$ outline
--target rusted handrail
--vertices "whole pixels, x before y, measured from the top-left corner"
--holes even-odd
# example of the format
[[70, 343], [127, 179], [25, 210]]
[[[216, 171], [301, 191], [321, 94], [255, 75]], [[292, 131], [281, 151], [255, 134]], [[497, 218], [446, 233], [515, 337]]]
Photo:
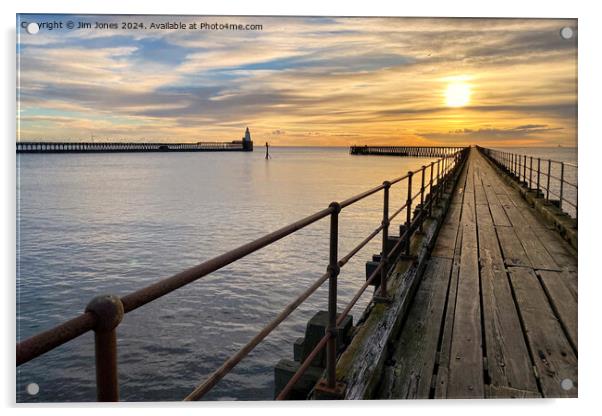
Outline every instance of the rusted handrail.
[[[330, 207], [303, 219], [212, 259], [124, 296], [121, 300], [126, 314], [152, 301], [213, 272], [245, 256], [289, 235], [294, 232], [330, 215], [332, 209]], [[17, 366], [25, 363], [93, 329], [96, 320], [94, 314], [87, 312], [73, 319], [25, 340], [17, 344]]]
[[[467, 153], [465, 148], [441, 158], [429, 165], [430, 177], [428, 184], [424, 184], [425, 166], [347, 199], [340, 203], [334, 202], [324, 209], [214, 258], [119, 298], [115, 296], [100, 296], [93, 299], [82, 314], [53, 328], [33, 336], [17, 344], [16, 351], [16, 365], [21, 365], [91, 330], [95, 330], [97, 389], [98, 401], [115, 401], [119, 399], [117, 377], [116, 329], [124, 315], [201, 278], [326, 217], [331, 217], [330, 248], [330, 260], [327, 272], [290, 303], [244, 346], [224, 363], [184, 399], [195, 400], [201, 397], [216, 384], [301, 304], [315, 292], [325, 281], [329, 279], [329, 312], [330, 322], [327, 334], [331, 334], [353, 307], [377, 274], [381, 275], [383, 292], [386, 296], [386, 276], [381, 272], [386, 266], [387, 257], [384, 242], [381, 262], [336, 320], [337, 300], [337, 276], [341, 268], [373, 239], [382, 232], [385, 239], [388, 235], [388, 225], [393, 218], [406, 208], [407, 214], [405, 231], [391, 252], [396, 250], [403, 244], [408, 247], [412, 233], [423, 223], [426, 213], [432, 213], [432, 207], [441, 191], [441, 185], [447, 181], [450, 172], [463, 161]], [[383, 222], [346, 255], [338, 260], [338, 214], [344, 208], [377, 193], [385, 189]], [[388, 213], [388, 188], [407, 179], [408, 183], [408, 199], [391, 217]], [[322, 346], [329, 345], [329, 352], [327, 361], [329, 386], [334, 382], [334, 367], [336, 360], [333, 341], [327, 336], [318, 344]], [[422, 176], [420, 191], [413, 196], [411, 177], [420, 172]], [[420, 195], [421, 199], [420, 208], [412, 219], [412, 201]], [[424, 191], [428, 186], [429, 192], [425, 197]], [[435, 177], [435, 164], [438, 172]], [[313, 356], [319, 352], [314, 349]]]

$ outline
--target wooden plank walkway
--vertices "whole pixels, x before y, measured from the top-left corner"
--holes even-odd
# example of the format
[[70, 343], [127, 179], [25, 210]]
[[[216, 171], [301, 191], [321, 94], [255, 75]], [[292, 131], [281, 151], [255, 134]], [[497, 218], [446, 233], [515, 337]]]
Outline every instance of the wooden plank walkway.
[[577, 256], [573, 249], [540, 219], [516, 191], [506, 184], [486, 159], [473, 148], [461, 175], [452, 202], [413, 302], [398, 337], [392, 344], [392, 350], [377, 397], [388, 399], [464, 398], [498, 398], [577, 397]]

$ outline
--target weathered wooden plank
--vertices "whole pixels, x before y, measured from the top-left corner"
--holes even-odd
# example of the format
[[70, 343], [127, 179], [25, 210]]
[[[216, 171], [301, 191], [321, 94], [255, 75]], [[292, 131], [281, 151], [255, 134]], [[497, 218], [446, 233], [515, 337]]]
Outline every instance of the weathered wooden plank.
[[[457, 202], [451, 202], [445, 221], [439, 232], [431, 255], [433, 256], [449, 258], [449, 259], [453, 258], [454, 252], [458, 231], [462, 205]], [[462, 197], [460, 194], [460, 201]]]
[[499, 241], [501, 246], [504, 259], [506, 265], [515, 266], [524, 266], [531, 267], [531, 263], [517, 235], [512, 227], [497, 227], [496, 229]]
[[478, 253], [476, 227], [474, 224], [463, 224], [462, 229], [462, 243], [456, 305], [453, 326], [451, 349], [451, 360], [449, 364], [449, 382], [447, 393], [447, 398], [475, 398], [484, 397], [483, 362], [479, 279]]
[[512, 225], [511, 224], [502, 206], [494, 204], [489, 206], [493, 220], [494, 224], [497, 226], [504, 226], [508, 227]]
[[489, 205], [501, 205], [498, 198], [496, 192], [495, 194], [494, 186], [489, 179], [488, 175], [482, 178], [483, 185], [487, 199]]
[[518, 237], [525, 251], [531, 262], [531, 265], [537, 269], [560, 270], [558, 266], [552, 257], [547, 251], [535, 232], [530, 227], [520, 228], [515, 227], [516, 234]]
[[439, 232], [435, 245], [432, 252], [432, 256], [452, 259], [454, 255], [454, 250], [458, 232], [459, 225], [456, 223], [447, 223], [442, 226]]
[[561, 270], [577, 271], [578, 266], [577, 259], [577, 255], [574, 251], [554, 230], [550, 230], [544, 227], [534, 228], [534, 231], [541, 236], [540, 240], [550, 255], [553, 257], [554, 261]]
[[[456, 255], [453, 262], [446, 306], [446, 311], [441, 345], [439, 353], [439, 363], [437, 371], [435, 389], [435, 398], [446, 398], [449, 384], [449, 367], [451, 359], [451, 346], [456, 303], [457, 299], [457, 290], [460, 265], [460, 256]], [[458, 233], [458, 239], [457, 246], [461, 247], [462, 233]]]
[[488, 366], [487, 371], [493, 388], [488, 391], [489, 397], [507, 397], [508, 389], [517, 389], [528, 392], [534, 397], [539, 394], [528, 351], [512, 295], [494, 227], [479, 223], [478, 233], [479, 241], [479, 256], [481, 267], [481, 279], [486, 353]]
[[539, 216], [534, 208], [528, 204], [528, 202], [519, 196], [520, 200], [519, 202], [515, 202], [515, 204], [520, 211], [524, 219], [529, 226], [534, 227], [545, 227], [551, 230], [551, 227], [546, 223], [544, 219]]
[[560, 321], [569, 338], [569, 340], [576, 352], [578, 343], [578, 304], [576, 287], [573, 286], [573, 280], [568, 272], [563, 272], [547, 271], [541, 270], [537, 272], [540, 277], [553, 309]]
[[452, 202], [449, 206], [445, 221], [446, 224], [452, 223], [453, 224], [459, 224], [460, 219], [461, 215], [461, 204]]
[[472, 153], [471, 155], [470, 153], [467, 168], [466, 187], [466, 191], [469, 192], [474, 192], [474, 163], [475, 157]]
[[525, 228], [530, 227], [528, 223], [522, 215], [520, 209], [513, 204], [502, 204], [507, 216], [511, 223], [513, 227], [518, 228]]
[[[504, 210], [512, 226], [514, 227], [516, 235], [520, 241], [530, 261], [529, 263], [514, 264], [517, 265], [529, 265], [539, 269], [545, 269], [558, 270], [559, 267], [538, 237], [539, 233], [545, 240], [549, 231], [545, 231], [541, 226], [544, 224], [532, 218], [528, 212], [529, 208], [525, 201], [520, 201], [517, 206], [511, 199], [511, 191], [504, 197], [500, 197], [501, 201], [507, 197], [509, 199], [503, 203]], [[538, 226], [537, 233], [531, 228], [531, 224]]]
[[508, 206], [512, 206], [514, 205], [513, 201], [509, 198], [508, 193], [507, 195], [508, 190], [505, 185], [500, 187], [496, 188], [497, 192], [497, 196], [499, 201], [501, 205], [505, 207]]
[[541, 393], [532, 391], [521, 390], [504, 386], [500, 386], [488, 385], [486, 388], [486, 397], [497, 398], [501, 399], [504, 398], [542, 398]]
[[474, 193], [466, 191], [464, 197], [462, 207], [461, 224], [475, 224], [476, 222], [474, 195]]
[[559, 278], [568, 289], [571, 295], [576, 299], [578, 298], [578, 279], [577, 272], [575, 271], [564, 270], [559, 272], [553, 272], [559, 274]]
[[[539, 377], [540, 383], [544, 397], [577, 397], [577, 359], [549, 303], [542, 287], [536, 275], [530, 268], [512, 267], [509, 271], [520, 315], [525, 328], [528, 342]], [[566, 379], [571, 381], [574, 387], [569, 390], [562, 389], [561, 382]]]
[[493, 226], [494, 225], [491, 214], [487, 205], [481, 205], [477, 204], [476, 209], [477, 223], [489, 226]]
[[448, 259], [432, 257], [427, 267], [404, 325], [399, 338], [396, 343], [392, 358], [394, 365], [386, 370], [385, 376], [379, 397], [387, 399], [391, 398], [402, 399], [428, 399], [436, 360], [438, 343], [446, 297], [449, 283], [452, 264], [452, 260]]
[[475, 182], [475, 202], [477, 206], [480, 205], [488, 205], [488, 201], [486, 196], [485, 191], [481, 182], [480, 179], [476, 179]]

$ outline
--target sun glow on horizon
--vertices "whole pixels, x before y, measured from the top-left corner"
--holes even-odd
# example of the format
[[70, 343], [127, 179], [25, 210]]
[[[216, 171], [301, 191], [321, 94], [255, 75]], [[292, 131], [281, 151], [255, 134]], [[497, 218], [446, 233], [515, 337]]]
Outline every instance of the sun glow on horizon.
[[471, 85], [463, 81], [453, 81], [448, 84], [445, 93], [445, 99], [447, 107], [464, 107], [470, 103], [471, 91]]
[[[261, 31], [198, 32], [108, 29], [89, 36], [64, 29], [42, 30], [34, 37], [20, 27], [17, 53], [19, 84], [18, 138], [24, 141], [57, 140], [88, 141], [92, 133], [98, 140], [115, 141], [197, 142], [237, 140], [248, 125], [257, 144], [267, 142], [274, 146], [441, 145], [479, 142], [483, 145], [577, 145], [577, 35], [567, 40], [558, 35], [561, 27], [577, 27], [577, 19], [476, 19], [283, 17], [240, 16], [228, 18], [228, 23], [265, 25]], [[27, 15], [27, 21], [51, 21], [54, 15]], [[183, 23], [199, 22], [198, 16], [178, 16]], [[95, 15], [73, 18], [95, 25]], [[149, 26], [157, 20], [151, 16], [138, 17]], [[120, 23], [121, 16], [105, 16]]]

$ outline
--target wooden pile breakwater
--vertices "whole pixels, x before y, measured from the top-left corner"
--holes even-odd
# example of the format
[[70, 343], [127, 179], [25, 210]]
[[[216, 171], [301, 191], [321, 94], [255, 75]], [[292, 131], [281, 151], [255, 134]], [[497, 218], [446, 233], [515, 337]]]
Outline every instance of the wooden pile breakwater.
[[[350, 350], [365, 351], [353, 346], [362, 329], [357, 330], [351, 326], [351, 312], [358, 300], [370, 286], [375, 286], [373, 309], [382, 311], [383, 320], [402, 315], [410, 297], [410, 290], [400, 304], [397, 298], [400, 285], [414, 286], [420, 266], [416, 266], [425, 256], [439, 223], [435, 218], [442, 218], [455, 180], [468, 155], [468, 148], [463, 148], [406, 174], [386, 181], [381, 184], [342, 201], [332, 202], [325, 208], [293, 223], [179, 273], [131, 293], [120, 296], [113, 294], [97, 296], [89, 302], [84, 312], [61, 324], [17, 343], [16, 350], [16, 366], [23, 365], [68, 342], [90, 331], [95, 333], [95, 359], [96, 377], [97, 401], [119, 401], [117, 329], [130, 312], [216, 271], [299, 230], [326, 218], [330, 224], [328, 236], [329, 261], [323, 274], [294, 299], [242, 347], [187, 395], [183, 400], [199, 400], [211, 389], [308, 298], [328, 281], [328, 310], [321, 313], [322, 329], [312, 341], [307, 335], [302, 343], [301, 360], [277, 394], [276, 399], [281, 400], [295, 397], [298, 383], [321, 353], [325, 368], [313, 368], [320, 376], [312, 397], [319, 398], [354, 398], [363, 389], [361, 380], [366, 380], [361, 371], [355, 379], [342, 384], [338, 379], [337, 363], [351, 363], [347, 357]], [[381, 223], [351, 250], [343, 255], [338, 250], [340, 212], [364, 199], [381, 196], [383, 203], [383, 214]], [[366, 281], [346, 305], [338, 305], [338, 276], [342, 268], [370, 242], [378, 236], [382, 241], [382, 250], [367, 266]], [[363, 355], [363, 359], [374, 359], [375, 365], [382, 366], [384, 355], [380, 349], [386, 341], [382, 338]], [[389, 198], [390, 189], [395, 186], [407, 189], [407, 200], [399, 207], [393, 205]], [[413, 265], [414, 278], [408, 280], [393, 272], [400, 263]], [[369, 316], [364, 314], [360, 321], [377, 319], [374, 313]], [[399, 236], [392, 227], [396, 221], [399, 227]], [[350, 346], [343, 351], [341, 338]], [[343, 327], [345, 335], [338, 335]], [[120, 334], [121, 339], [129, 334]]]
[[154, 142], [46, 142], [16, 142], [16, 153], [36, 153], [40, 154], [55, 153], [122, 153], [145, 152], [194, 152], [237, 151], [252, 151], [253, 147], [252, 142], [236, 141], [232, 142], [208, 142], [186, 143]]
[[125, 142], [121, 141], [113, 142], [91, 142], [55, 141], [18, 141], [16, 144], [16, 153], [120, 153], [143, 152], [207, 152], [240, 151], [249, 152], [253, 151], [253, 143], [248, 126], [245, 131], [245, 135], [239, 140], [235, 140], [228, 142], [207, 142], [185, 143], [159, 142]]
[[350, 146], [350, 154], [355, 155], [366, 155], [389, 156], [424, 157], [441, 157], [455, 153], [465, 148], [466, 147], [454, 146], [367, 146]]

